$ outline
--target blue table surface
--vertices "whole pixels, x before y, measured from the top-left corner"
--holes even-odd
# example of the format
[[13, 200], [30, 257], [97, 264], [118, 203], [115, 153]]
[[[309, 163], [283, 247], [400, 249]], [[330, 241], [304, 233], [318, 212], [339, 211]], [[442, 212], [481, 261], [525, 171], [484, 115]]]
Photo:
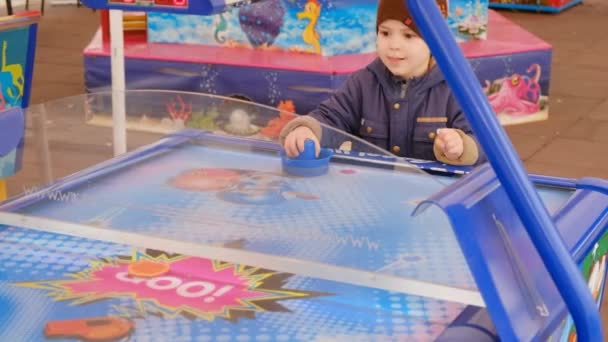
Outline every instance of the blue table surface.
[[[417, 217], [410, 216], [417, 203], [454, 180], [448, 177], [431, 176], [421, 172], [400, 171], [336, 163], [331, 165], [329, 174], [312, 178], [296, 178], [282, 174], [278, 154], [261, 151], [226, 149], [213, 145], [186, 144], [78, 185], [36, 194], [33, 203], [16, 211], [23, 214], [196, 243], [232, 245], [247, 250], [377, 272], [460, 288], [475, 290], [475, 284], [446, 217], [439, 209], [432, 209]], [[202, 320], [190, 320], [184, 310], [125, 293], [112, 296], [106, 292], [78, 294], [64, 282], [71, 279], [90, 279], [93, 271], [122, 260], [157, 259], [157, 253], [127, 246], [4, 226], [0, 231], [0, 282], [11, 286], [0, 286], [0, 300], [10, 309], [0, 314], [10, 319], [0, 319], [1, 337], [25, 336], [29, 340], [40, 340], [43, 326], [47, 320], [112, 315], [134, 317], [143, 312], [161, 311], [174, 319], [166, 320], [146, 315], [146, 320], [136, 318], [135, 336], [142, 338], [160, 333], [167, 337], [222, 336], [229, 340], [245, 336], [269, 336], [270, 340], [293, 339], [309, 340], [326, 336], [399, 336], [420, 339], [434, 339], [466, 308], [464, 304], [344, 284], [290, 274], [276, 273], [267, 281], [249, 282], [249, 289], [271, 287], [270, 295], [281, 305], [245, 305], [243, 301], [231, 311], [224, 307], [222, 314], [203, 314], [203, 310], [189, 310]], [[572, 194], [570, 190], [539, 187], [539, 193], [553, 212]], [[186, 258], [191, 262], [214, 265], [215, 272], [225, 266], [200, 258]], [[252, 313], [258, 320], [236, 319], [244, 312]], [[213, 275], [200, 275], [212, 280]]]
[[[441, 189], [444, 185], [423, 172], [400, 172], [360, 166], [334, 165], [326, 176], [310, 178], [291, 178], [282, 174], [279, 157], [272, 153], [244, 151], [188, 144], [162, 155], [101, 178], [97, 178], [69, 190], [48, 193], [35, 204], [21, 209], [21, 213], [66, 221], [96, 225], [121, 231], [127, 231], [204, 244], [243, 240], [243, 249], [380, 272], [462, 288], [475, 289], [474, 283], [447, 219], [439, 209], [432, 209], [418, 217], [410, 216], [417, 203]], [[219, 169], [239, 175], [220, 189], [201, 190], [197, 183]], [[549, 206], [555, 208], [566, 200], [570, 192], [544, 189], [543, 194]], [[403, 260], [417, 260], [403, 267]], [[219, 182], [216, 178], [212, 183], [219, 188]]]

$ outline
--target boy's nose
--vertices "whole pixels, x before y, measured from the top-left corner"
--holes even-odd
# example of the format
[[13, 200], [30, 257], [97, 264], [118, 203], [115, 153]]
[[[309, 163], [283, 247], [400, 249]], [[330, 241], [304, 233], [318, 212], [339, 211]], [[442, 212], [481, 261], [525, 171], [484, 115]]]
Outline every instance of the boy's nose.
[[389, 49], [394, 50], [396, 50], [400, 48], [401, 46], [401, 42], [397, 39], [394, 38], [389, 41]]

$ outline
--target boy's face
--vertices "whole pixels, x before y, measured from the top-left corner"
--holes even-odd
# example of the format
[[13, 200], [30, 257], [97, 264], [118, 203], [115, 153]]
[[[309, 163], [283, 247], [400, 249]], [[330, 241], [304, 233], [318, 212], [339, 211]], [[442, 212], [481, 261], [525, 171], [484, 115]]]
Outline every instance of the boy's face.
[[406, 25], [396, 20], [391, 20], [383, 21], [379, 26], [377, 40], [377, 53], [383, 63], [394, 75], [402, 77], [406, 79], [423, 75], [428, 69], [430, 57], [430, 50], [428, 46], [421, 37], [420, 37]]

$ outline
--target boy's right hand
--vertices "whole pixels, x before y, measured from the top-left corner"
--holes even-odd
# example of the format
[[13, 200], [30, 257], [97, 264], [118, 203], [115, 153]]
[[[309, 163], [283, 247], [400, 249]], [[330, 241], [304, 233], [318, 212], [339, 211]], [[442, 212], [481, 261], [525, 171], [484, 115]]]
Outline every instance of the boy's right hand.
[[286, 153], [290, 158], [294, 158], [298, 156], [304, 149], [304, 144], [306, 140], [310, 140], [314, 141], [315, 145], [315, 156], [318, 157], [320, 150], [320, 144], [317, 137], [311, 129], [305, 126], [299, 126], [287, 135], [284, 142], [284, 146]]

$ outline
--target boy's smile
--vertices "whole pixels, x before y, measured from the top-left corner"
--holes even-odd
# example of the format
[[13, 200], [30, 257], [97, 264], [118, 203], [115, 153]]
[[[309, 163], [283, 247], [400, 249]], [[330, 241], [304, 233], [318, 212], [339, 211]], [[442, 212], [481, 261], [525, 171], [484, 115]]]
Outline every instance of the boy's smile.
[[387, 56], [386, 58], [389, 63], [390, 61], [390, 64], [397, 64], [401, 62], [406, 60], [406, 58], [391, 56]]

